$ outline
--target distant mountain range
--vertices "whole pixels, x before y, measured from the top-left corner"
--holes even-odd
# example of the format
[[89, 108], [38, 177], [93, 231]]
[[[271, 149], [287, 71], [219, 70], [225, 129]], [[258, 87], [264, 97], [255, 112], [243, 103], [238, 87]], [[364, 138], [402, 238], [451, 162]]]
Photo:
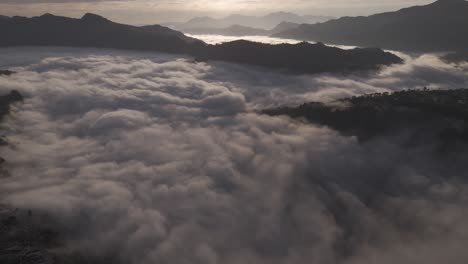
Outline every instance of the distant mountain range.
[[322, 44], [313, 44], [303, 43], [295, 45], [271, 45], [245, 41], [237, 41], [216, 45], [209, 45], [199, 40], [185, 36], [183, 33], [157, 25], [139, 27], [115, 23], [100, 16], [92, 14], [86, 14], [80, 19], [63, 17], [47, 14], [42, 16], [30, 18], [16, 17], [0, 20], [0, 31], [2, 35], [0, 39], [0, 47], [17, 46], [62, 46], [108, 48], [164, 52], [189, 55], [198, 60], [217, 60], [254, 65], [303, 73], [340, 72], [375, 69], [382, 65], [402, 62], [400, 58], [390, 53], [384, 52], [379, 49], [363, 49], [345, 50], [329, 47]]
[[409, 7], [395, 12], [382, 13], [366, 17], [345, 17], [318, 24], [311, 25], [305, 24], [298, 27], [275, 34], [276, 37], [291, 38], [303, 40], [312, 40], [335, 44], [379, 47], [389, 49], [424, 52], [431, 51], [465, 50], [468, 46], [468, 2], [461, 0], [440, 0], [429, 5]]
[[189, 34], [210, 34], [230, 36], [268, 36], [272, 35], [277, 34], [286, 30], [289, 30], [300, 26], [300, 24], [289, 22], [282, 22], [270, 30], [263, 29], [243, 26], [239, 25], [234, 25], [224, 28], [214, 28], [210, 27], [206, 28], [192, 28], [184, 29], [183, 32]]
[[194, 28], [184, 29], [183, 32], [189, 34], [208, 34], [215, 35], [236, 36], [266, 36], [270, 35], [270, 30], [268, 30], [257, 28], [249, 27], [238, 25], [234, 25], [224, 28]]
[[175, 29], [183, 31], [190, 29], [201, 28], [227, 28], [231, 26], [236, 25], [267, 30], [270, 30], [283, 22], [290, 22], [300, 24], [306, 23], [310, 24], [328, 21], [334, 18], [329, 16], [311, 16], [313, 15], [301, 16], [293, 13], [285, 12], [277, 12], [262, 16], [231, 15], [224, 18], [217, 19], [209, 17], [200, 17], [194, 18], [184, 23], [176, 24], [171, 24]]

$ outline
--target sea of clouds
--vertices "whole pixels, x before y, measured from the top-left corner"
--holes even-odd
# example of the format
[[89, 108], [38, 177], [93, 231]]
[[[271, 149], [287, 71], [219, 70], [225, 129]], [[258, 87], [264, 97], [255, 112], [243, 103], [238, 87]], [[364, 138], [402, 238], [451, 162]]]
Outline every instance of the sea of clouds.
[[[199, 39], [206, 43], [214, 45], [239, 40], [245, 40], [255, 42], [275, 45], [280, 44], [297, 44], [303, 42], [303, 41], [295, 39], [280, 38], [268, 36], [260, 36], [262, 35], [256, 36], [249, 35], [243, 36], [231, 36], [212, 34], [186, 34], [187, 36]], [[344, 49], [352, 49], [356, 46], [338, 45], [328, 45], [331, 46], [336, 47]], [[313, 44], [317, 42], [311, 41], [306, 41]]]
[[199, 63], [189, 58], [160, 54], [88, 49], [44, 48], [0, 48], [0, 67], [18, 71], [15, 75], [0, 78], [0, 94], [16, 89], [26, 97], [24, 103], [16, 105], [1, 127], [10, 144], [0, 150], [0, 155], [6, 159], [9, 176], [0, 179], [0, 202], [52, 216], [56, 228], [64, 235], [66, 250], [92, 256], [111, 255], [122, 263], [215, 264], [280, 264], [319, 263], [323, 264], [464, 263], [468, 257], [465, 246], [468, 241], [468, 190], [466, 175], [467, 151], [437, 152], [432, 143], [409, 148], [400, 137], [385, 137], [361, 143], [353, 137], [345, 137], [329, 129], [295, 121], [285, 117], [271, 117], [257, 114], [257, 110], [280, 105], [294, 105], [313, 100], [324, 101], [355, 95], [412, 88], [468, 88], [468, 65], [446, 64], [435, 55], [405, 56], [406, 63], [385, 68], [378, 72], [344, 76], [328, 75], [287, 75], [276, 71], [219, 62]]

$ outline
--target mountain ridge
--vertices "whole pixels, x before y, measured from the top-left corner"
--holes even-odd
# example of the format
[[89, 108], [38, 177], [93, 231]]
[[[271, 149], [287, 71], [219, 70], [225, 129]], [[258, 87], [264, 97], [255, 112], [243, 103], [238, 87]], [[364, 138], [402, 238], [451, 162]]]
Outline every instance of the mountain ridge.
[[267, 30], [259, 28], [249, 27], [238, 25], [233, 25], [228, 27], [222, 28], [211, 28], [213, 27], [205, 28], [194, 28], [184, 29], [183, 32], [189, 34], [201, 34], [214, 35], [237, 36], [268, 36], [272, 35], [288, 30], [298, 27], [300, 24], [289, 22], [282, 22], [271, 30]]
[[388, 49], [423, 52], [444, 51], [461, 50], [468, 46], [468, 2], [463, 0], [440, 0], [427, 5], [409, 7], [393, 12], [387, 12], [364, 17], [344, 17], [313, 25], [303, 24], [296, 28], [278, 33], [272, 36], [305, 40], [322, 41], [328, 43], [345, 45], [366, 46], [374, 46]]
[[215, 45], [209, 45], [200, 40], [188, 37], [182, 33], [159, 25], [145, 26], [133, 26], [116, 23], [98, 15], [86, 14], [79, 19], [56, 16], [50, 14], [46, 14], [41, 16], [32, 18], [16, 17], [0, 21], [0, 30], [3, 36], [0, 40], [0, 47], [21, 46], [58, 46], [81, 47], [108, 48], [129, 50], [152, 51], [189, 55], [198, 60], [218, 60], [264, 67], [275, 69], [285, 69], [289, 72], [298, 73], [349, 72], [353, 71], [377, 69], [384, 65], [403, 62], [398, 56], [376, 49], [365, 49], [343, 50], [316, 44], [301, 43], [296, 45], [273, 45], [251, 42], [237, 41]]
[[315, 23], [322, 22], [335, 18], [330, 16], [319, 16], [305, 15], [303, 16], [288, 12], [274, 12], [276, 13], [271, 13], [264, 16], [254, 16], [234, 14], [222, 18], [200, 17], [193, 18], [186, 22], [180, 23], [174, 26], [174, 28], [182, 31], [195, 28], [225, 28], [234, 25], [257, 28], [267, 30], [271, 30], [279, 24], [283, 22], [288, 22], [301, 24], [304, 23]]
[[[80, 18], [70, 18], [62, 16], [57, 16], [47, 13], [43, 15], [29, 18], [17, 16], [4, 20], [0, 20], [0, 29], [2, 29], [2, 37], [0, 40], [0, 46], [69, 46], [86, 47], [119, 48], [143, 50], [150, 50], [173, 53], [183, 53], [187, 52], [194, 46], [201, 46], [205, 45], [202, 41], [188, 37], [177, 31], [157, 25], [140, 27], [116, 23], [109, 20], [101, 16], [89, 13]], [[126, 34], [126, 38], [121, 37]]]
[[184, 33], [191, 34], [205, 34], [214, 35], [237, 36], [250, 36], [254, 35], [261, 36], [266, 36], [270, 35], [271, 31], [258, 28], [255, 28], [238, 25], [237, 24], [224, 28], [192, 28], [183, 30]]

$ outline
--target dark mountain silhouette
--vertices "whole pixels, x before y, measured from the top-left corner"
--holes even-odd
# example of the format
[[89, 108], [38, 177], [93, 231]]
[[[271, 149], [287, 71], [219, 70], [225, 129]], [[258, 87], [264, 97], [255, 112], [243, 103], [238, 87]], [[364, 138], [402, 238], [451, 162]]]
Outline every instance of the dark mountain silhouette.
[[255, 35], [266, 36], [270, 35], [270, 31], [258, 28], [255, 28], [238, 25], [234, 25], [224, 28], [191, 28], [183, 30], [184, 33], [193, 34], [212, 34], [230, 36], [250, 36]]
[[300, 26], [301, 24], [290, 22], [281, 22], [281, 23], [277, 25], [277, 26], [270, 30], [270, 35], [278, 34], [279, 33], [289, 30], [291, 30]]
[[15, 72], [7, 70], [0, 70], [0, 76], [4, 75], [9, 76], [15, 73]]
[[267, 30], [259, 28], [249, 27], [239, 25], [235, 25], [224, 28], [216, 28], [212, 27], [202, 28], [193, 28], [183, 29], [183, 32], [189, 34], [209, 34], [231, 36], [268, 36], [276, 34], [288, 30], [298, 27], [300, 24], [289, 22], [282, 22], [272, 29], [271, 30]]
[[10, 17], [0, 15], [0, 20], [4, 19], [8, 19]]
[[223, 18], [217, 19], [209, 17], [200, 17], [194, 18], [184, 23], [176, 25], [172, 25], [177, 29], [183, 31], [195, 28], [224, 28], [236, 25], [255, 28], [259, 28], [269, 30], [283, 22], [300, 23], [298, 24], [307, 23], [312, 24], [320, 22], [324, 22], [334, 18], [333, 17], [325, 16], [301, 16], [293, 13], [283, 12], [279, 12], [275, 13], [272, 13], [265, 16], [260, 16], [232, 15]]
[[271, 68], [286, 69], [293, 72], [304, 73], [339, 72], [343, 73], [360, 70], [366, 70], [377, 69], [379, 65], [385, 65], [403, 62], [400, 58], [390, 53], [385, 52], [379, 49], [361, 49], [345, 50], [327, 46], [321, 43], [316, 44], [312, 44], [304, 42], [297, 44], [281, 44], [277, 45], [263, 44], [242, 40], [230, 42], [212, 46], [204, 52], [198, 55], [198, 59], [205, 60], [220, 60], [262, 66]]
[[0, 46], [62, 46], [108, 48], [139, 50], [145, 50], [174, 53], [187, 54], [201, 60], [218, 60], [262, 66], [271, 68], [288, 69], [294, 72], [314, 73], [331, 71], [336, 72], [346, 72], [354, 70], [362, 70], [375, 69], [382, 65], [402, 62], [400, 58], [390, 53], [386, 53], [379, 49], [365, 49], [343, 50], [326, 46], [322, 44], [316, 45], [304, 43], [293, 45], [272, 45], [243, 41], [236, 41], [219, 45], [209, 45], [199, 40], [185, 36], [180, 32], [159, 25], [138, 27], [115, 23], [97, 15], [87, 14], [80, 19], [60, 17], [47, 14], [42, 16], [33, 18], [15, 17], [0, 22], [0, 30], [2, 34], [0, 41]]
[[0, 20], [0, 27], [2, 34], [0, 41], [0, 46], [65, 46], [86, 47], [115, 48], [141, 50], [150, 50], [175, 53], [187, 53], [196, 46], [204, 46], [203, 42], [186, 36], [179, 32], [158, 25], [152, 26], [137, 27], [115, 23], [104, 18], [93, 14], [86, 14], [80, 19], [68, 18], [46, 14], [42, 16], [30, 18], [20, 17], [14, 17], [4, 20]]
[[330, 127], [347, 135], [354, 135], [363, 141], [381, 135], [395, 135], [399, 132], [415, 133], [409, 137], [413, 142], [430, 138], [442, 139], [444, 143], [456, 141], [468, 141], [468, 89], [444, 90], [423, 90], [403, 91], [392, 93], [373, 94], [339, 100], [328, 104], [317, 102], [307, 103], [297, 107], [287, 107], [265, 110], [264, 113], [270, 115], [285, 115], [296, 118], [304, 118], [310, 122]]
[[412, 51], [445, 51], [466, 49], [468, 45], [468, 2], [461, 0], [440, 0], [429, 5], [406, 8], [398, 11], [379, 14], [366, 17], [345, 17], [323, 23], [312, 25], [305, 24], [291, 30], [281, 32], [275, 35], [279, 37], [321, 41], [328, 43], [361, 46], [371, 46], [389, 49]]

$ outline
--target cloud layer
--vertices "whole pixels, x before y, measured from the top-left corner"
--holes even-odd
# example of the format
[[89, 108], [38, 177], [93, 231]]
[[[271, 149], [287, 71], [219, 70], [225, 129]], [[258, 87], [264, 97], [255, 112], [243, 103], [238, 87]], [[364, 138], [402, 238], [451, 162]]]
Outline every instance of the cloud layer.
[[464, 263], [468, 256], [464, 247], [468, 239], [467, 209], [468, 193], [465, 176], [467, 152], [456, 152], [440, 155], [431, 145], [408, 148], [403, 146], [404, 137], [383, 138], [360, 145], [353, 137], [343, 137], [330, 130], [287, 119], [257, 115], [253, 110], [280, 104], [294, 104], [310, 100], [330, 100], [344, 96], [421, 86], [438, 87], [467, 86], [468, 66], [445, 64], [432, 55], [409, 59], [405, 65], [394, 66], [377, 73], [344, 77], [328, 75], [300, 76], [285, 75], [260, 69], [223, 63], [194, 63], [190, 59], [151, 53], [65, 49], [1, 49], [0, 64], [19, 71], [17, 75], [0, 79], [0, 92], [18, 89], [27, 99], [2, 126], [12, 146], [1, 150], [0, 156], [6, 157], [11, 177], [0, 179], [0, 199], [15, 206], [52, 214], [65, 237], [68, 249], [99, 256], [111, 253], [124, 263], [279, 263], [344, 263], [349, 264], [366, 263]]

